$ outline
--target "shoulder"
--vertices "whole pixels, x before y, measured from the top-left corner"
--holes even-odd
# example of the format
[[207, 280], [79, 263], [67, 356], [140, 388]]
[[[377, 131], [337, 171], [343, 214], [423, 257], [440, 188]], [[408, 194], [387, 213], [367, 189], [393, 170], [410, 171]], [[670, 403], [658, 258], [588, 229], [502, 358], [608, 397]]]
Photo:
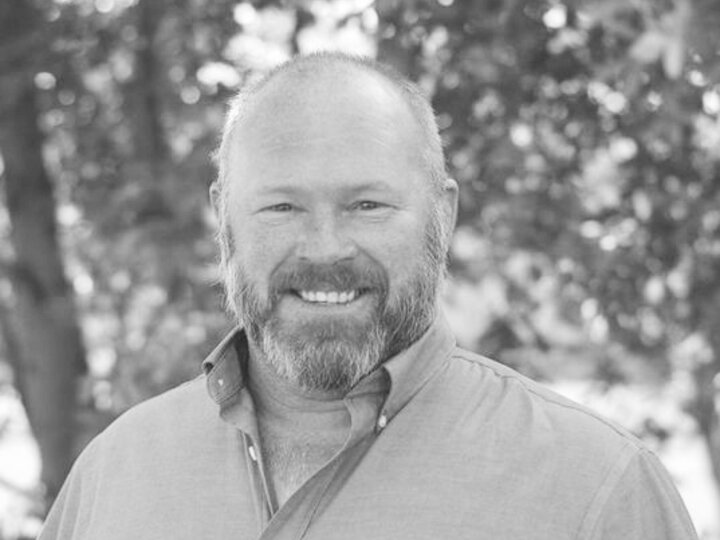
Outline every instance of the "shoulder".
[[206, 385], [206, 379], [204, 375], [198, 375], [197, 377], [178, 386], [146, 400], [130, 408], [117, 418], [113, 425], [119, 427], [140, 422], [153, 422], [164, 421], [173, 417], [181, 417], [187, 414], [197, 415], [207, 411], [212, 403], [207, 394]]
[[[207, 394], [204, 376], [200, 375], [194, 379], [136, 405], [122, 414], [104, 430], [93, 439], [83, 452], [78, 460], [83, 468], [90, 469], [107, 465], [121, 458], [124, 464], [145, 463], [152, 455], [161, 456], [172, 449], [192, 446], [192, 442], [205, 439], [220, 422], [217, 407]], [[143, 459], [137, 459], [141, 455]]]
[[108, 493], [125, 494], [140, 489], [152, 490], [152, 486], [145, 486], [155, 478], [171, 478], [180, 470], [186, 469], [199, 460], [199, 456], [208, 456], [229, 437], [227, 430], [219, 416], [217, 407], [207, 394], [204, 375], [134, 406], [119, 417], [89, 443], [77, 459], [71, 474], [77, 484], [85, 486], [84, 492], [101, 490]]
[[527, 399], [541, 407], [552, 415], [574, 420], [580, 423], [588, 423], [596, 426], [602, 431], [607, 432], [609, 436], [625, 440], [628, 444], [641, 446], [640, 440], [620, 425], [587, 407], [561, 395], [542, 384], [529, 378], [510, 368], [496, 361], [460, 348], [456, 347], [451, 359], [459, 367], [464, 364], [466, 369], [475, 373], [476, 382], [482, 381], [483, 388], [492, 387], [502, 392], [504, 396], [510, 399]]
[[[671, 527], [680, 531], [691, 531], [685, 510], [667, 473], [653, 453], [635, 436], [620, 425], [493, 360], [456, 348], [425, 393], [433, 394], [427, 403], [449, 403], [448, 407], [433, 425], [450, 425], [447, 435], [466, 463], [474, 463], [484, 476], [496, 474], [504, 493], [508, 493], [508, 505], [528, 492], [547, 493], [547, 501], [559, 522], [568, 519], [572, 508], [577, 513], [570, 521], [583, 532], [577, 538], [595, 538], [598, 530], [617, 525], [620, 532], [630, 522], [641, 531], [656, 531]], [[688, 532], [673, 536], [658, 536], [639, 533], [628, 538], [693, 538]], [[484, 468], [486, 463], [494, 464], [490, 474]], [[616, 538], [611, 534], [596, 538]]]
[[604, 462], [608, 467], [619, 466], [643, 448], [642, 442], [625, 428], [586, 407], [560, 395], [548, 388], [493, 360], [456, 347], [441, 372], [436, 385], [445, 397], [434, 397], [450, 403], [454, 415], [460, 415], [477, 428], [475, 432], [484, 437], [492, 431], [501, 445], [516, 447], [519, 443], [539, 456], [548, 451], [568, 463], [576, 462], [581, 469], [589, 454], [595, 457], [594, 463]]
[[101, 435], [105, 437], [128, 434], [137, 431], [144, 431], [149, 432], [172, 424], [177, 429], [190, 425], [213, 413], [213, 404], [207, 394], [205, 387], [205, 377], [201, 375], [194, 379], [140, 403], [129, 409], [118, 417]]
[[178, 444], [176, 433], [188, 430], [186, 426], [199, 424], [205, 415], [201, 397], [204, 390], [204, 378], [199, 377], [191, 381], [133, 407], [118, 418], [88, 444], [74, 463], [73, 467], [48, 515], [40, 538], [80, 538], [98, 516], [109, 516], [142, 492], [144, 482], [151, 481], [149, 471], [156, 471], [163, 466], [164, 459], [169, 454], [168, 448]]

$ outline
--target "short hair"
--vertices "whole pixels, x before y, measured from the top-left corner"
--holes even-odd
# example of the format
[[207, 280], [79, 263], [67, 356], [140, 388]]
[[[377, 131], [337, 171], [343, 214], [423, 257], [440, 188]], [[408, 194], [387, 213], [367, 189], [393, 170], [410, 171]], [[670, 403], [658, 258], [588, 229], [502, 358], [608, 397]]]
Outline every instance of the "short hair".
[[[257, 81], [246, 85], [230, 100], [220, 143], [213, 156], [218, 172], [216, 183], [217, 195], [218, 226], [217, 237], [221, 252], [221, 267], [229, 263], [229, 259], [234, 251], [233, 240], [227, 222], [227, 199], [230, 155], [233, 137], [236, 128], [252, 107], [252, 99], [272, 82], [286, 76], [316, 75], [319, 70], [329, 71], [341, 67], [352, 68], [380, 76], [384, 80], [395, 90], [408, 106], [421, 131], [423, 142], [421, 157], [427, 170], [431, 189], [434, 194], [438, 195], [443, 191], [447, 177], [443, 150], [436, 119], [431, 104], [420, 88], [389, 66], [366, 57], [328, 51], [296, 56], [271, 70]], [[434, 205], [435, 218], [445, 228], [446, 220], [438, 215], [438, 205]]]
[[312, 70], [323, 69], [328, 70], [341, 66], [354, 68], [381, 76], [386, 81], [396, 90], [408, 105], [413, 116], [421, 129], [424, 146], [422, 156], [434, 187], [441, 190], [447, 177], [443, 150], [436, 120], [431, 104], [420, 88], [389, 66], [366, 57], [337, 52], [324, 51], [295, 57], [271, 70], [256, 82], [246, 85], [230, 100], [220, 143], [214, 154], [214, 158], [218, 171], [218, 180], [220, 189], [224, 189], [227, 181], [230, 149], [234, 130], [246, 115], [251, 99], [259, 94], [268, 84], [284, 75], [299, 75]]

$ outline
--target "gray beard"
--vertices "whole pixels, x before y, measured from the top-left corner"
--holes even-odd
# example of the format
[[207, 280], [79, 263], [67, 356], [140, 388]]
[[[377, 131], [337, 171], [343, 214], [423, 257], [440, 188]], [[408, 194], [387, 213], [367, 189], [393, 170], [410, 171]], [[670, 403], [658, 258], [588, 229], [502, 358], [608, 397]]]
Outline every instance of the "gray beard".
[[441, 240], [441, 229], [436, 220], [431, 219], [426, 231], [426, 247], [412, 278], [391, 294], [386, 291], [377, 298], [370, 317], [361, 321], [340, 321], [336, 324], [319, 325], [301, 321], [290, 327], [276, 315], [276, 302], [270, 299], [263, 300], [244, 274], [239, 264], [232, 264], [231, 276], [226, 276], [226, 288], [228, 304], [245, 326], [249, 338], [262, 355], [263, 359], [279, 377], [306, 391], [346, 392], [365, 376], [386, 360], [408, 347], [426, 331], [434, 319], [437, 290], [445, 263], [445, 252]]
[[330, 335], [324, 338], [321, 333], [303, 332], [299, 339], [277, 328], [271, 323], [259, 331], [262, 350], [265, 360], [281, 378], [293, 383], [304, 390], [315, 391], [347, 391], [359, 380], [377, 366], [383, 357], [386, 344], [386, 334], [378, 324], [367, 325], [370, 328], [358, 328], [355, 335]]

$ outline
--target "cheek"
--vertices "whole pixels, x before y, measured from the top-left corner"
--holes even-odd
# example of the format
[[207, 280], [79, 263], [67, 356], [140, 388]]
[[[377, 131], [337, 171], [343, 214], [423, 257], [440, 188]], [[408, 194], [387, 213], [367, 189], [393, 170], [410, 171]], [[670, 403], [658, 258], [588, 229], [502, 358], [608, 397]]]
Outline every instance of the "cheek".
[[266, 290], [270, 276], [275, 269], [286, 257], [292, 245], [293, 240], [285, 233], [274, 230], [265, 226], [238, 226], [234, 228], [236, 243], [235, 260], [243, 269], [248, 279], [262, 290]]
[[389, 275], [391, 283], [396, 282], [404, 282], [417, 273], [418, 265], [422, 259], [425, 246], [425, 224], [420, 220], [412, 219], [393, 227], [388, 227], [374, 234], [363, 239], [361, 248], [385, 268]]

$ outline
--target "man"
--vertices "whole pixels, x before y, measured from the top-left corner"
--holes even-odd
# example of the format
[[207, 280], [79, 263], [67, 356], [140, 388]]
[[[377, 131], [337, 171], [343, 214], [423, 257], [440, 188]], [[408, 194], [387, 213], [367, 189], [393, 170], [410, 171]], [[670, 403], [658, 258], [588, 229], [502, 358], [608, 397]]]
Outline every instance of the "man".
[[219, 178], [211, 193], [220, 223], [221, 267], [229, 305], [243, 328], [232, 332], [203, 364], [206, 375], [130, 410], [88, 446], [77, 462], [49, 516], [41, 539], [418, 539], [655, 540], [696, 538], [685, 510], [665, 470], [643, 445], [624, 430], [496, 363], [457, 348], [436, 306], [457, 200], [457, 185], [446, 177], [436, 123], [428, 103], [413, 86], [380, 64], [336, 54], [319, 54], [292, 60], [240, 95], [232, 105], [218, 154]]

